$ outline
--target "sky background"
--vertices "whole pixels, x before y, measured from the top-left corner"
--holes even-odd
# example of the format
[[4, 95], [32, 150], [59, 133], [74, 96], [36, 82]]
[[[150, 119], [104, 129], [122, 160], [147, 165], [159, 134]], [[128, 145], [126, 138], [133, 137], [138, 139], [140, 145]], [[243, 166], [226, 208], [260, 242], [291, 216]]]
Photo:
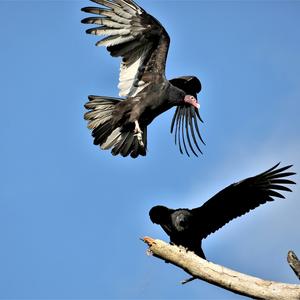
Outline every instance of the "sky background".
[[[293, 171], [300, 173], [300, 55], [300, 1], [191, 1], [139, 0], [139, 4], [161, 21], [171, 36], [171, 44], [167, 65], [167, 78], [194, 74], [201, 79], [203, 89], [198, 98], [201, 104], [201, 115], [205, 122], [201, 129], [206, 145], [202, 147], [204, 155], [198, 158], [190, 158], [180, 154], [169, 132], [173, 109], [155, 120], [148, 129], [148, 155], [144, 158], [133, 159], [112, 156], [109, 151], [101, 151], [92, 144], [92, 139], [83, 119], [84, 105], [89, 94], [117, 96], [119, 60], [111, 58], [105, 49], [93, 46], [97, 38], [85, 34], [86, 27], [79, 21], [88, 15], [80, 11], [81, 7], [94, 5], [88, 1], [8, 1], [0, 0], [0, 34], [1, 40], [0, 63], [1, 138], [0, 201], [0, 299], [245, 299], [202, 281], [194, 281], [182, 287], [178, 282], [188, 277], [183, 271], [158, 259], [146, 256], [146, 246], [138, 239], [146, 235], [168, 241], [166, 234], [149, 220], [148, 211], [152, 206], [160, 204], [175, 208], [199, 206], [221, 189], [234, 182], [259, 173], [281, 161], [282, 165], [294, 164]], [[286, 200], [279, 199], [263, 206], [243, 217], [233, 221], [203, 242], [203, 248], [209, 260], [235, 270], [267, 279], [291, 283], [300, 283], [286, 262], [286, 254], [291, 248], [300, 256], [299, 228], [300, 224], [300, 176], [296, 175], [292, 193], [284, 193]]]

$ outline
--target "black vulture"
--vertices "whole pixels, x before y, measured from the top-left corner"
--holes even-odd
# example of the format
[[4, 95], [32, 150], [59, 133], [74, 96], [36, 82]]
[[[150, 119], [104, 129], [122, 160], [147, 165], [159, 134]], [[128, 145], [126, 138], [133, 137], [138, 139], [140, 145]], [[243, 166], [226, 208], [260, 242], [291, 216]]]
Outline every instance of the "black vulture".
[[152, 208], [149, 213], [152, 222], [160, 225], [163, 229], [170, 237], [170, 242], [184, 247], [188, 250], [192, 251], [200, 257], [205, 258], [204, 252], [201, 247], [202, 240], [219, 229], [232, 220], [269, 201], [273, 201], [274, 197], [285, 198], [279, 191], [292, 191], [284, 185], [296, 183], [285, 178], [295, 174], [294, 172], [284, 172], [291, 167], [291, 165], [280, 168], [277, 168], [279, 163], [265, 172], [230, 185], [216, 194], [200, 207], [192, 209], [183, 208], [177, 209], [171, 209], [164, 206], [156, 206]]
[[169, 35], [159, 21], [149, 14], [132, 0], [91, 0], [101, 6], [97, 7], [84, 7], [83, 11], [97, 16], [83, 19], [81, 23], [98, 25], [85, 31], [90, 34], [107, 36], [95, 44], [99, 46], [106, 46], [112, 57], [122, 57], [119, 80], [119, 95], [126, 99], [102, 96], [89, 96], [89, 101], [85, 105], [86, 110], [85, 118], [88, 122], [88, 126], [92, 131], [95, 145], [99, 145], [103, 150], [112, 148], [111, 153], [115, 155], [130, 156], [134, 158], [140, 155], [145, 156], [147, 147], [147, 126], [159, 115], [172, 107], [177, 106], [171, 125], [171, 133], [175, 131], [175, 143], [179, 145], [180, 153], [186, 152], [189, 156], [189, 150], [195, 155], [202, 153], [198, 144], [199, 140], [204, 144], [200, 133], [198, 121], [202, 122], [199, 112], [199, 105], [197, 95], [201, 89], [201, 84], [198, 78], [194, 76], [183, 76], [167, 81], [165, 74], [166, 61], [170, 42]]

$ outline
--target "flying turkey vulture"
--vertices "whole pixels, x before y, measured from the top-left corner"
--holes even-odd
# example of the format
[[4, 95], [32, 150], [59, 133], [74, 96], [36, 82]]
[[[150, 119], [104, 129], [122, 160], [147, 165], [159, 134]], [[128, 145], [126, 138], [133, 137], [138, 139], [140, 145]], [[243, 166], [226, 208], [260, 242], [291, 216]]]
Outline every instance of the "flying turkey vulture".
[[147, 145], [147, 126], [159, 115], [172, 107], [177, 106], [171, 125], [171, 133], [175, 130], [175, 143], [179, 145], [180, 153], [184, 151], [189, 155], [188, 147], [197, 157], [197, 152], [202, 153], [198, 144], [198, 139], [204, 143], [201, 137], [197, 120], [202, 121], [198, 110], [200, 106], [197, 100], [197, 94], [201, 89], [201, 82], [194, 76], [184, 76], [167, 81], [165, 74], [165, 68], [170, 39], [167, 32], [160, 23], [132, 0], [91, 0], [103, 6], [97, 7], [86, 7], [81, 10], [99, 16], [84, 18], [81, 23], [100, 25], [85, 32], [96, 35], [105, 35], [106, 37], [96, 43], [97, 46], [106, 46], [112, 57], [122, 57], [119, 80], [119, 95], [125, 97], [125, 99], [102, 96], [89, 96], [89, 101], [84, 106], [89, 111], [85, 113], [85, 118], [88, 122], [88, 126], [92, 131], [95, 145], [100, 145], [101, 149], [112, 149], [111, 153], [115, 155], [130, 156], [134, 158], [140, 155], [145, 156]]
[[296, 174], [292, 172], [284, 172], [292, 166], [283, 167], [278, 169], [278, 164], [270, 169], [260, 174], [232, 184], [225, 188], [215, 195], [200, 207], [192, 209], [172, 209], [162, 206], [156, 206], [151, 209], [149, 213], [152, 222], [160, 225], [163, 229], [170, 237], [170, 241], [177, 245], [181, 245], [201, 257], [206, 258], [201, 247], [202, 240], [222, 227], [233, 219], [243, 215], [262, 204], [274, 200], [273, 197], [285, 198], [278, 191], [292, 191], [284, 185], [289, 184], [295, 184], [295, 182], [284, 178]]

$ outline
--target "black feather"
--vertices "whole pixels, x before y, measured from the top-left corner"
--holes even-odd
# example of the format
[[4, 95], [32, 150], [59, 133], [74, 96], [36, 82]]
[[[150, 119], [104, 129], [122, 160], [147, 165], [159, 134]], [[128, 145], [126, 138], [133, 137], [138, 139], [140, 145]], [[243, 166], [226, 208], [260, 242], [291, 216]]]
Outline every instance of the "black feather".
[[[286, 198], [275, 190], [290, 192], [291, 190], [284, 185], [289, 184], [294, 184], [293, 181], [280, 178], [288, 173], [281, 173], [289, 168], [289, 166], [278, 169], [278, 164], [262, 173], [230, 185], [219, 192], [211, 198], [200, 207], [192, 209], [171, 209], [161, 206], [156, 206], [151, 209], [149, 213], [152, 222], [159, 224], [170, 237], [170, 241], [175, 244], [182, 246], [204, 258], [204, 254], [201, 248], [202, 239], [206, 238], [210, 234], [216, 231], [232, 220], [245, 214], [259, 206], [267, 202], [274, 201], [274, 198]], [[273, 181], [274, 175], [279, 178]], [[295, 174], [291, 172], [288, 174]], [[275, 185], [274, 181], [277, 181]]]
[[185, 151], [188, 156], [189, 158], [190, 156], [187, 149], [185, 139], [184, 129], [185, 125], [185, 116], [186, 118], [185, 111], [185, 106], [183, 106], [182, 109], [182, 125], [181, 123], [182, 129], [181, 133], [182, 135], [183, 143]]
[[189, 119], [190, 117], [189, 108], [186, 108], [185, 111], [185, 119], [186, 123], [185, 121], [186, 134], [187, 138], [190, 148], [195, 156], [198, 157], [198, 156], [193, 147], [190, 139], [189, 130]]

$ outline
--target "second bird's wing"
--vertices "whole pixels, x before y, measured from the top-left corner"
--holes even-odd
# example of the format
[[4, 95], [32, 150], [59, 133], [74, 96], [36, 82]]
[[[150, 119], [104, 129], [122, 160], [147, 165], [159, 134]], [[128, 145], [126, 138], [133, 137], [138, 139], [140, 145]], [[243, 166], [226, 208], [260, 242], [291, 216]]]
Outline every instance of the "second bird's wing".
[[201, 238], [205, 238], [210, 234], [216, 231], [233, 219], [243, 215], [262, 204], [275, 199], [272, 197], [285, 198], [279, 191], [292, 191], [284, 185], [289, 184], [294, 184], [296, 183], [286, 178], [284, 178], [296, 174], [292, 172], [284, 172], [292, 166], [286, 166], [281, 168], [277, 168], [279, 163], [270, 169], [260, 174], [230, 185], [215, 195], [200, 207], [192, 210], [195, 218], [195, 231], [199, 229], [199, 234]]

